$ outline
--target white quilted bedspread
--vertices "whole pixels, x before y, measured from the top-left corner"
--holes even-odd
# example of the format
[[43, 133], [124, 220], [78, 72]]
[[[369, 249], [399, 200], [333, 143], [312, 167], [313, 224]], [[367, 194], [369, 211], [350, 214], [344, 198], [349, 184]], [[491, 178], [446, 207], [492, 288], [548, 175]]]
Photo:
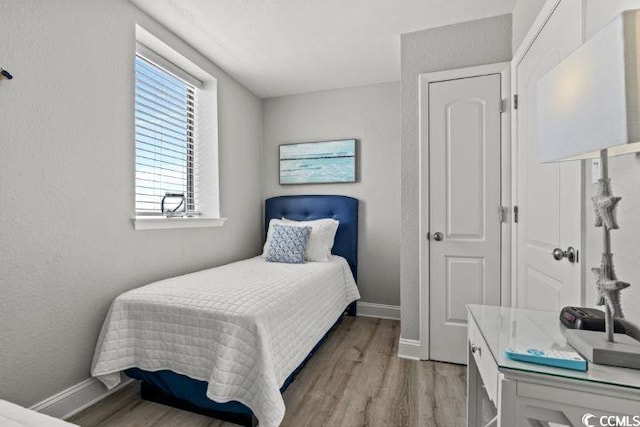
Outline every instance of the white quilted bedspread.
[[258, 257], [157, 282], [122, 294], [113, 303], [101, 331], [92, 365], [92, 374], [111, 389], [120, 382], [120, 371], [133, 367], [151, 371], [167, 369], [209, 383], [207, 397], [219, 402], [239, 401], [252, 409], [262, 427], [279, 426], [286, 409], [279, 390], [285, 380], [337, 320], [348, 304], [358, 299], [359, 294], [347, 262], [341, 257], [334, 256], [331, 261], [300, 264], [269, 263]]
[[7, 401], [0, 399], [0, 426], [5, 427], [72, 427], [76, 425], [27, 409]]

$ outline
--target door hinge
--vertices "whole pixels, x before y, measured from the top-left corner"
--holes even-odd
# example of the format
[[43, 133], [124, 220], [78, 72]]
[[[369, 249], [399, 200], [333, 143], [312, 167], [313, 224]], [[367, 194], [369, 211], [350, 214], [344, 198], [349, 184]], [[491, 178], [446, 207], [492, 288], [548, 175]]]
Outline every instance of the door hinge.
[[513, 97], [513, 109], [515, 110], [519, 109], [518, 108], [519, 99], [518, 94], [514, 94]]
[[507, 208], [503, 206], [500, 206], [498, 210], [499, 221], [500, 223], [504, 223], [505, 222], [506, 210]]
[[505, 113], [507, 110], [508, 112], [508, 104], [509, 100], [505, 98], [506, 99], [500, 99], [499, 104], [499, 113]]
[[518, 206], [514, 206], [513, 209], [514, 219], [514, 223], [518, 223], [519, 217], [519, 210]]

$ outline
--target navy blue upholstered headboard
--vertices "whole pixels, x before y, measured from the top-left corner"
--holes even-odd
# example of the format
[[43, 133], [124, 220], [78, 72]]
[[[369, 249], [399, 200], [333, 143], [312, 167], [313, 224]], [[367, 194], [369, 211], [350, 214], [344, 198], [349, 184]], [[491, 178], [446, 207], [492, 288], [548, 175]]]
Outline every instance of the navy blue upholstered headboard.
[[341, 256], [346, 259], [352, 271], [354, 277], [357, 281], [358, 243], [358, 199], [345, 196], [331, 195], [302, 195], [298, 196], [282, 196], [270, 198], [265, 201], [265, 236], [268, 229], [269, 221], [273, 218], [285, 218], [298, 221], [325, 218], [333, 218], [339, 220], [339, 225], [332, 253]]

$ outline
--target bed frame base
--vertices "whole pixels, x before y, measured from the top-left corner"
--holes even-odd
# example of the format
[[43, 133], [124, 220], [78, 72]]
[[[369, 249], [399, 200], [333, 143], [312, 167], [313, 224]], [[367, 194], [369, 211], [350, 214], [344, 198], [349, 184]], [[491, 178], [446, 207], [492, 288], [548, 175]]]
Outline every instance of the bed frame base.
[[142, 399], [169, 406], [179, 409], [211, 417], [217, 419], [241, 425], [247, 427], [258, 427], [258, 419], [252, 414], [240, 414], [213, 410], [209, 409], [201, 408], [186, 401], [175, 397], [146, 382], [141, 381], [141, 391], [140, 395]]
[[[224, 411], [218, 411], [211, 409], [202, 408], [163, 391], [157, 387], [144, 381], [141, 381], [141, 390], [140, 395], [142, 399], [207, 416], [220, 420], [226, 421], [248, 427], [258, 427], [258, 419], [252, 414], [247, 414], [235, 413]], [[303, 362], [292, 374], [289, 382], [292, 382], [294, 378], [328, 336], [340, 323], [343, 317], [342, 315], [319, 342]], [[344, 311], [349, 316], [357, 316], [357, 301], [353, 301]], [[287, 383], [284, 388], [289, 385]]]
[[357, 316], [357, 301], [353, 301], [346, 309], [346, 314], [353, 317]]

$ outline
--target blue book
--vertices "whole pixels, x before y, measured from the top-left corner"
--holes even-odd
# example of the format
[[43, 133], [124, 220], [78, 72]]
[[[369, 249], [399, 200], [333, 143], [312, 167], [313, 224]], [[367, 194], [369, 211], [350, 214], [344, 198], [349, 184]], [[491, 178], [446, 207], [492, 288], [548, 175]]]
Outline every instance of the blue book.
[[506, 357], [513, 360], [521, 361], [531, 363], [581, 371], [587, 371], [587, 361], [576, 352], [572, 351], [568, 351], [548, 350], [544, 351], [534, 348], [522, 349], [506, 348], [504, 352]]

